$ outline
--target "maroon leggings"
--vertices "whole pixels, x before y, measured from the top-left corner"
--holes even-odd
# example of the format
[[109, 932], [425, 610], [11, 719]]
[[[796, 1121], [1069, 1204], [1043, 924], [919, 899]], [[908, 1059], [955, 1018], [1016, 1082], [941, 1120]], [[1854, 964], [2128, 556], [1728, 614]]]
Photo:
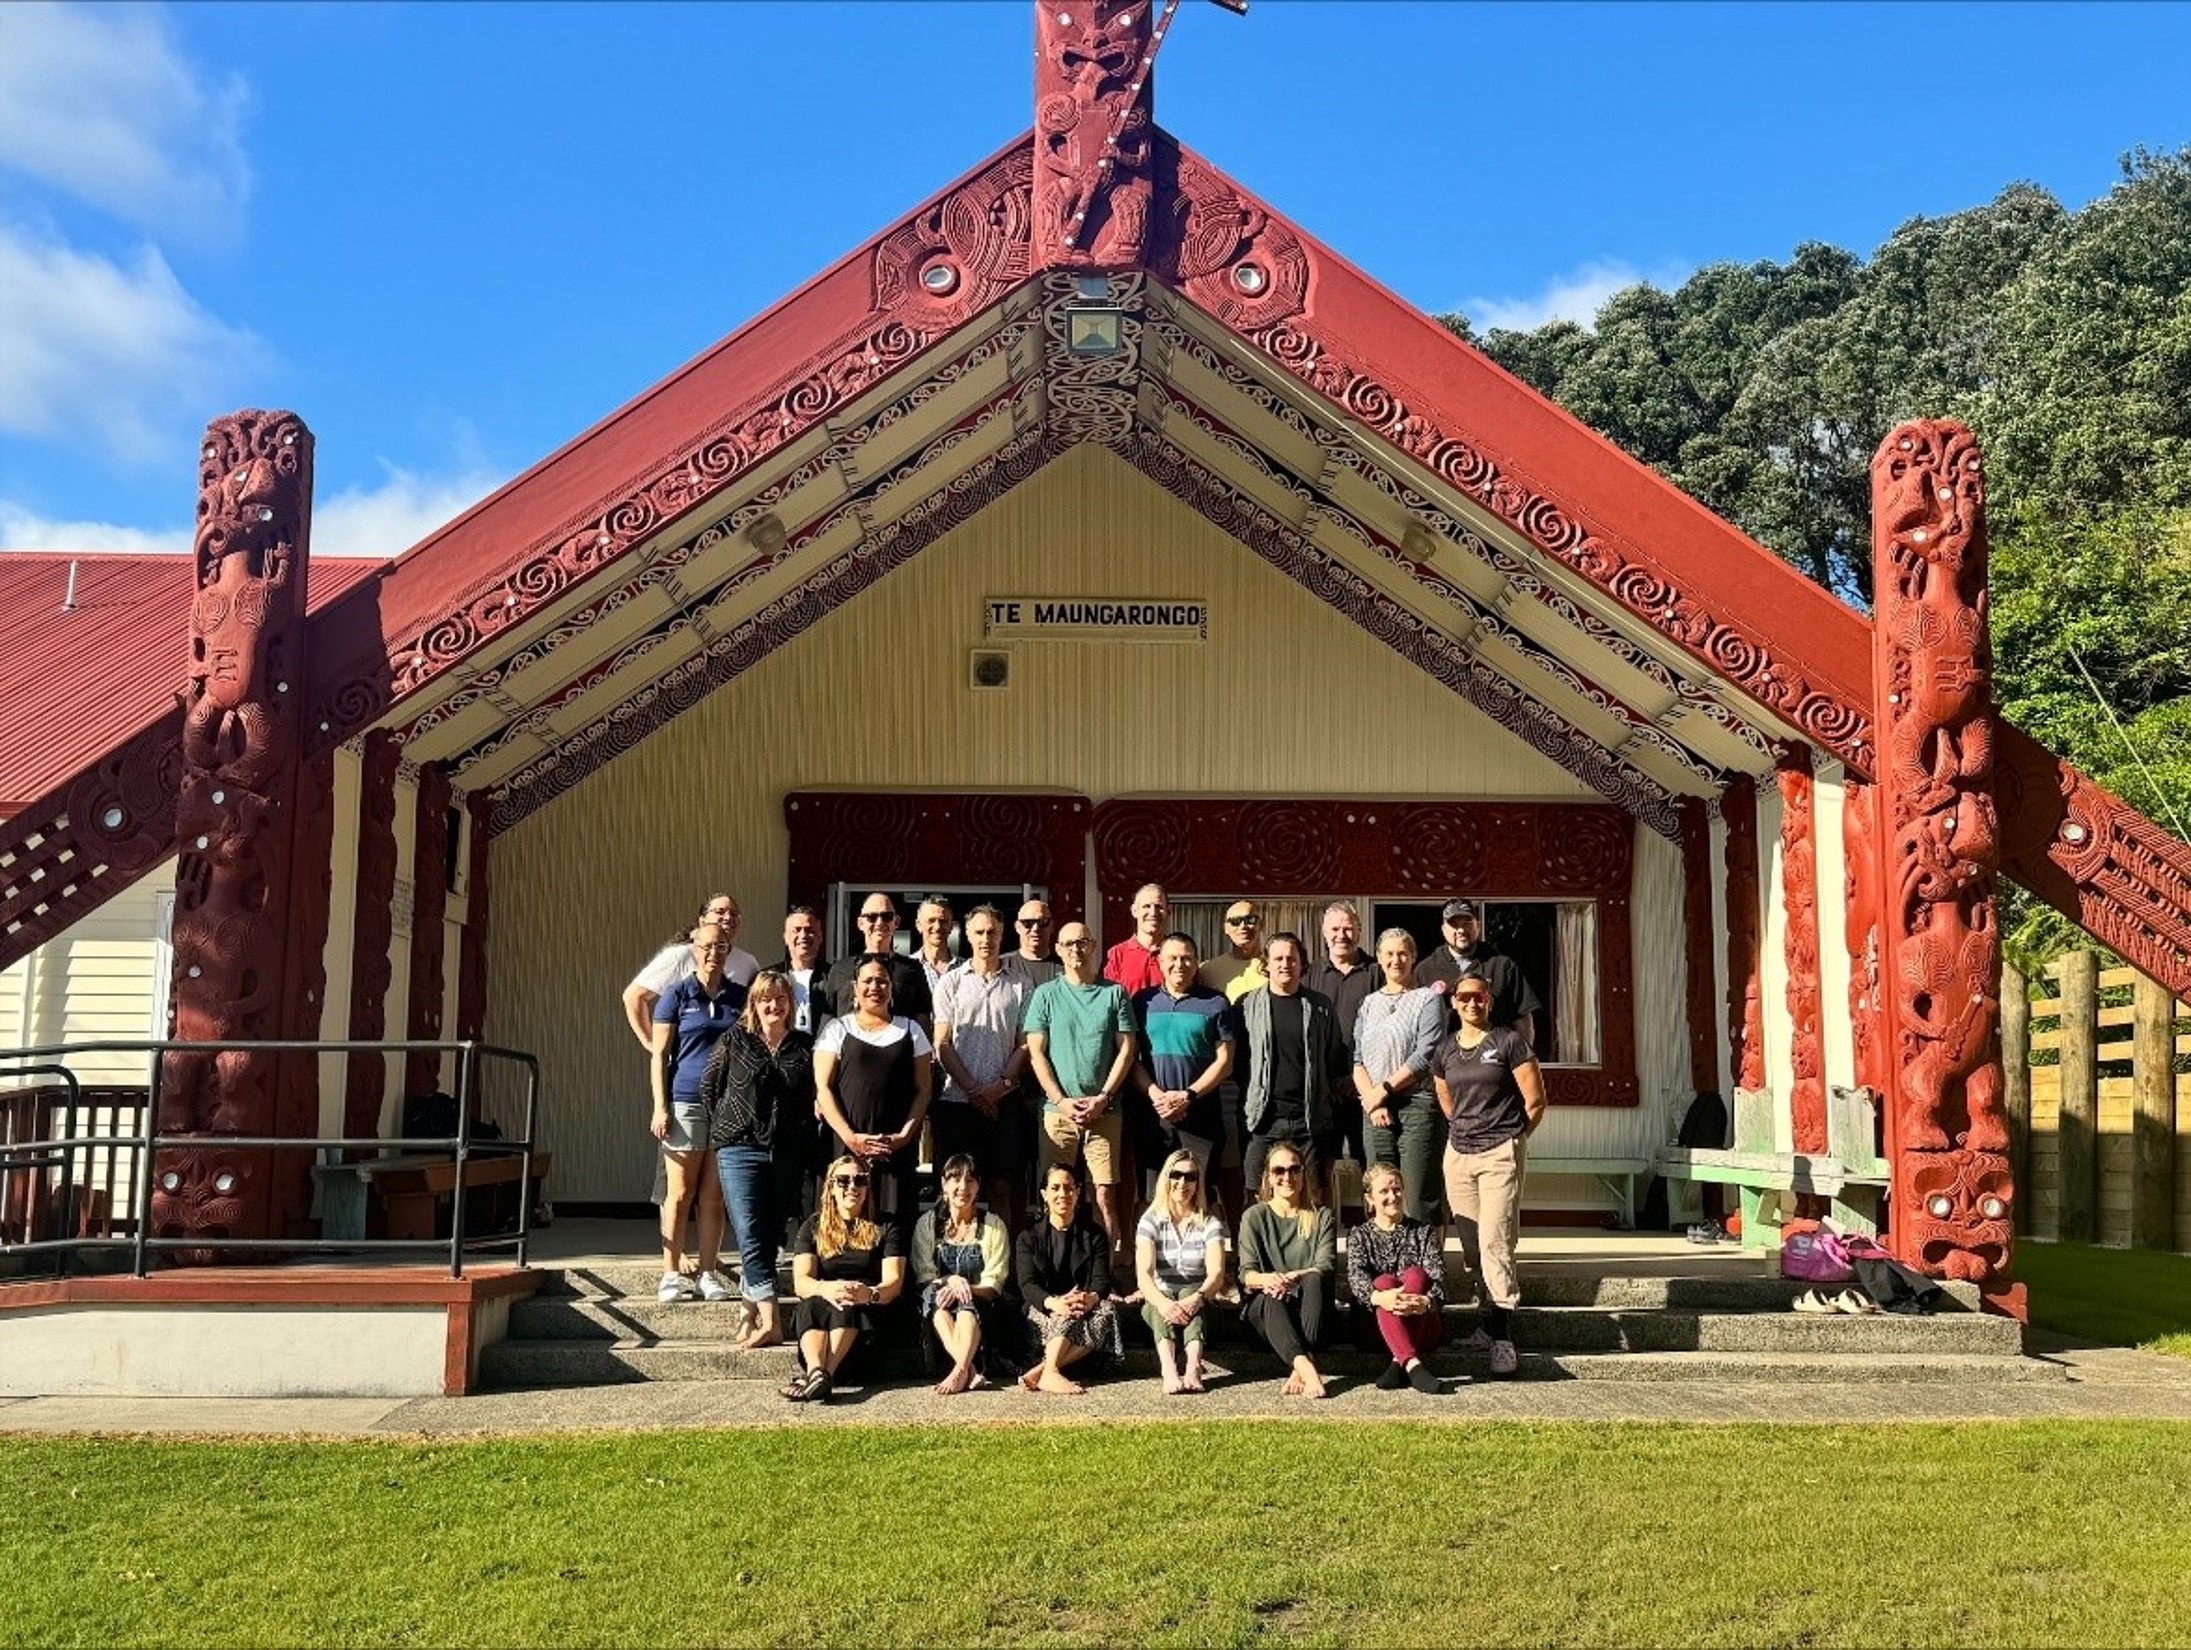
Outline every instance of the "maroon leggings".
[[[1373, 1309], [1379, 1334], [1395, 1362], [1405, 1365], [1409, 1360], [1423, 1357], [1443, 1342], [1445, 1328], [1442, 1313], [1434, 1307], [1424, 1314], [1403, 1317], [1382, 1308]], [[1428, 1294], [1430, 1279], [1421, 1267], [1410, 1266], [1400, 1275], [1383, 1274], [1376, 1278], [1374, 1288], [1377, 1292], [1398, 1288], [1414, 1294]]]

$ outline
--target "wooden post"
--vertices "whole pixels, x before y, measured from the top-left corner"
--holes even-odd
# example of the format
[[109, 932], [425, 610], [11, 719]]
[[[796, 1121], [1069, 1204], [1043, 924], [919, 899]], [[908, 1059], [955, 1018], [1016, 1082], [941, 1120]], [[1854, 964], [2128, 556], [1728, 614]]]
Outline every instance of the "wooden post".
[[[2010, 1134], [2010, 1155], [2015, 1185], [2028, 1187], [2029, 1140], [2031, 1112], [2030, 1044], [2030, 1001], [2028, 984], [2021, 971], [2004, 962], [2001, 999], [2001, 1029], [2003, 1072], [2003, 1101]], [[2019, 1203], [2019, 1228], [2028, 1231], [2029, 1208]]]
[[2067, 952], [2060, 960], [2060, 1106], [2058, 1128], [2058, 1240], [2092, 1243], [2097, 1235], [2098, 1018], [2097, 957], [2092, 951]]
[[2139, 971], [2134, 988], [2131, 1168], [2131, 1246], [2168, 1252], [2176, 1247], [2173, 1192], [2175, 1147], [2174, 1000], [2167, 988]]

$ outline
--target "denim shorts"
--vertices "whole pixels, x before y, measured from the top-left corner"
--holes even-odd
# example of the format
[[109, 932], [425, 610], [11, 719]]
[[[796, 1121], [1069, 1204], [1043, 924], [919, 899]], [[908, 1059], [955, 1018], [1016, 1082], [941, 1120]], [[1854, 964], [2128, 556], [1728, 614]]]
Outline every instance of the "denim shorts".
[[700, 1100], [672, 1099], [670, 1106], [670, 1130], [662, 1142], [663, 1151], [681, 1154], [701, 1150], [706, 1146], [708, 1131], [707, 1107]]

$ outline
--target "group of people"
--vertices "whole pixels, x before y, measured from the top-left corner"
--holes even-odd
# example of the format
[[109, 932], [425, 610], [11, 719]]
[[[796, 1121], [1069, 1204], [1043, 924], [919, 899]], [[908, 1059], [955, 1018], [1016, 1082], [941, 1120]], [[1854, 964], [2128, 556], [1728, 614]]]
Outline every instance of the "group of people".
[[[712, 896], [686, 939], [666, 946], [626, 988], [625, 1015], [649, 1055], [652, 1129], [663, 1155], [661, 1300], [741, 1301], [743, 1347], [797, 1342], [793, 1401], [825, 1398], [912, 1289], [946, 1395], [976, 1389], [1006, 1370], [1031, 1392], [1079, 1393], [1080, 1375], [1119, 1353], [1121, 1312], [1138, 1309], [1153, 1336], [1166, 1392], [1199, 1393], [1210, 1302], [1237, 1297], [1244, 1322], [1288, 1366], [1287, 1393], [1321, 1398], [1327, 1383], [1315, 1360], [1333, 1332], [1340, 1239], [1327, 1170], [1343, 1149], [1364, 1159], [1365, 1221], [1346, 1235], [1347, 1286], [1392, 1357], [1379, 1385], [1438, 1390], [1424, 1360], [1444, 1331], [1443, 1200], [1478, 1295], [1493, 1373], [1514, 1372], [1515, 1250], [1527, 1141], [1546, 1105], [1531, 1040], [1538, 1001], [1513, 962], [1485, 944], [1475, 905], [1454, 899], [1442, 911], [1446, 942], [1421, 960], [1407, 931], [1389, 928], [1365, 954], [1354, 907], [1335, 901], [1322, 914], [1322, 961], [1291, 931], [1264, 938], [1252, 899], [1226, 909], [1227, 954], [1205, 962], [1193, 937], [1170, 927], [1166, 891], [1151, 884], [1133, 897], [1134, 932], [1101, 955], [1085, 922], [1053, 926], [1047, 901], [1027, 900], [1011, 921], [986, 904], [959, 917], [940, 899], [920, 905], [917, 950], [897, 950], [898, 906], [882, 891], [859, 902], [860, 948], [825, 967], [821, 915], [802, 905], [786, 916], [783, 959], [766, 968], [737, 944], [742, 918], [733, 896]], [[789, 1224], [794, 1304], [780, 1311], [775, 1267]], [[932, 1206], [922, 1211], [919, 1170], [924, 1129], [938, 1170]], [[719, 1271], [726, 1230], [736, 1232], [738, 1286]], [[696, 1276], [684, 1266], [687, 1219], [696, 1224]], [[1226, 1218], [1253, 1191], [1234, 1232]]]

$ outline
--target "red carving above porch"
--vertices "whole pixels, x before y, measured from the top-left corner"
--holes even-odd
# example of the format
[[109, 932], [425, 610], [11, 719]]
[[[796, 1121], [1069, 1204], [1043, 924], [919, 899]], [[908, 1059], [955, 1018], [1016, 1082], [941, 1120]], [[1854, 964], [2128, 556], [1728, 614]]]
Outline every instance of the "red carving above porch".
[[[1152, 61], [1163, 37], [1154, 16], [1156, 0], [1038, 0], [1035, 10], [1034, 266], [1121, 269], [1140, 264], [1151, 215]], [[1167, 25], [1178, 0], [1170, 0], [1163, 18]]]
[[1621, 808], [1599, 804], [1235, 798], [1231, 799], [1116, 799], [1094, 809], [1095, 860], [1106, 935], [1131, 932], [1131, 894], [1144, 883], [1159, 882], [1175, 895], [1313, 897], [1351, 889], [1434, 901], [1460, 893], [1486, 898], [1588, 898], [1597, 901], [1602, 1065], [1546, 1067], [1546, 1087], [1554, 1104], [1632, 1106], [1639, 1100], [1634, 1051], [1631, 903], [1634, 818]]
[[[1035, 884], [1045, 887], [1057, 924], [1081, 918], [1085, 839], [1092, 811], [1088, 798], [1068, 793], [875, 791], [853, 792], [801, 791], [786, 795], [783, 811], [790, 838], [787, 901], [826, 911], [830, 885], [841, 882], [865, 891], [872, 887]], [[829, 936], [832, 947], [843, 950], [849, 936]]]

